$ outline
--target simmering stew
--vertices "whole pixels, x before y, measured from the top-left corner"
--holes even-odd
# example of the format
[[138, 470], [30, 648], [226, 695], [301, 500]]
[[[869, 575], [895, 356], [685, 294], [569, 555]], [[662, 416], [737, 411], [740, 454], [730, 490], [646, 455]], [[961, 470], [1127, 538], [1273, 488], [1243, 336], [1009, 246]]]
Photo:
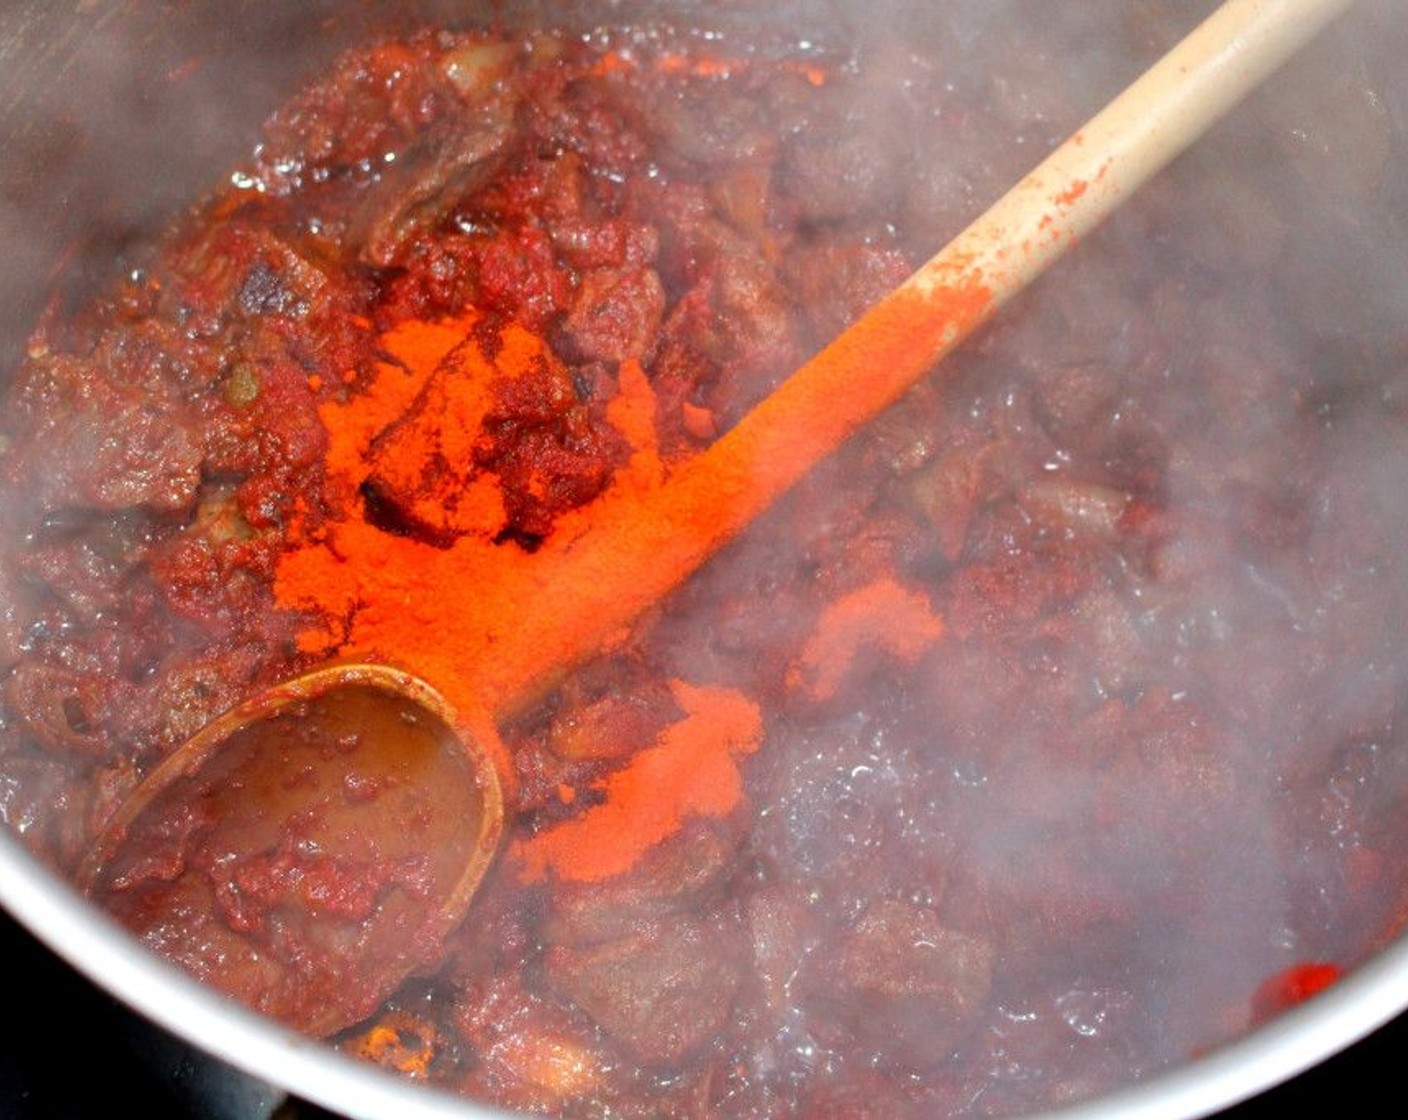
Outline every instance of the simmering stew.
[[[826, 462], [656, 611], [502, 721], [508, 836], [465, 924], [416, 951], [417, 975], [333, 1037], [347, 1052], [503, 1107], [581, 1116], [1003, 1116], [1088, 1097], [1204, 1052], [1328, 984], [1398, 932], [1408, 909], [1404, 687], [1408, 669], [1408, 425], [1403, 133], [1408, 95], [1391, 84], [1405, 32], [1384, 27], [1376, 45], [1337, 39], [1186, 158], [953, 361]], [[349, 657], [398, 666], [471, 708], [477, 683], [456, 672], [457, 634], [494, 605], [487, 574], [589, 525], [605, 494], [667, 475], [710, 442], [1191, 24], [1187, 5], [1093, 4], [1078, 29], [1058, 29], [1035, 4], [966, 6], [938, 54], [637, 24], [581, 35], [431, 30], [353, 50], [274, 114], [253, 154], [97, 301], [46, 315], [4, 400], [0, 556], [0, 814], [36, 853], [69, 874], [145, 772], [228, 708], [301, 671]], [[102, 899], [144, 941], [235, 996], [301, 1023], [323, 988], [271, 1001], [267, 970], [311, 970], [284, 924], [293, 901], [346, 926], [423, 889], [434, 853], [369, 837], [364, 860], [329, 860], [306, 821], [287, 821], [254, 857], [225, 847], [224, 809], [167, 816]], [[305, 766], [290, 749], [289, 782], [324, 781], [349, 805], [381, 797], [411, 837], [439, 802], [325, 754]]]

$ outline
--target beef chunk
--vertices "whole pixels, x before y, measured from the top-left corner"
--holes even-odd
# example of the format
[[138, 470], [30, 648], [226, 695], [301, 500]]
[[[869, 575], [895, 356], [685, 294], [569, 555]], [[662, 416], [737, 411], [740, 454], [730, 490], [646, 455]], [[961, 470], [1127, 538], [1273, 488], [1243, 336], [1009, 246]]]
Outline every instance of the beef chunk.
[[547, 962], [550, 982], [591, 1016], [620, 1047], [641, 1063], [675, 1066], [681, 1064], [707, 1044], [729, 1022], [746, 952], [737, 922], [678, 916], [642, 925], [637, 933], [619, 940], [584, 948], [557, 947], [549, 951]]
[[972, 1025], [983, 1006], [993, 982], [994, 950], [988, 942], [944, 927], [934, 910], [890, 899], [871, 905], [841, 942], [838, 953], [812, 958], [803, 981], [803, 1001], [814, 1032], [834, 1047], [868, 1050], [885, 1062], [908, 1068], [925, 1068], [943, 1060]]
[[7, 487], [45, 508], [78, 508], [113, 510], [143, 507], [166, 512], [184, 511], [192, 505], [199, 484], [203, 445], [191, 428], [192, 420], [170, 401], [160, 401], [91, 373], [82, 358], [66, 356], [37, 360], [27, 367], [17, 388], [19, 409], [39, 411], [42, 422], [16, 443], [4, 471]]

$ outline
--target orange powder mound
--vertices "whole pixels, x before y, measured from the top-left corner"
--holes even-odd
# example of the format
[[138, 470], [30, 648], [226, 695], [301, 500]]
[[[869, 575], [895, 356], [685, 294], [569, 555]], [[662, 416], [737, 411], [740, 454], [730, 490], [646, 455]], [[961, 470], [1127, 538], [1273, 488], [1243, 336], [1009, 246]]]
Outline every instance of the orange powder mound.
[[468, 337], [478, 318], [472, 313], [459, 318], [436, 322], [410, 320], [383, 334], [378, 342], [389, 360], [379, 363], [374, 378], [365, 391], [342, 402], [323, 404], [319, 414], [330, 437], [325, 461], [330, 487], [329, 500], [347, 502], [370, 471], [369, 454], [374, 437], [406, 416], [441, 362]]
[[908, 589], [891, 577], [882, 577], [837, 599], [824, 609], [798, 660], [789, 673], [789, 685], [805, 690], [813, 699], [822, 700], [834, 696], [859, 651], [864, 647], [878, 648], [908, 663], [916, 660], [944, 635], [944, 625], [923, 592]]
[[658, 438], [655, 421], [656, 396], [639, 362], [628, 358], [620, 365], [618, 396], [608, 404], [607, 419], [627, 440], [633, 448], [630, 475], [653, 486], [662, 479], [663, 467], [659, 457]]
[[[561, 364], [540, 338], [515, 322], [503, 326], [490, 358], [478, 340], [467, 332], [474, 322], [471, 316], [446, 324], [404, 323], [382, 339], [401, 370], [382, 368], [377, 377], [378, 388], [384, 379], [404, 385], [407, 370], [419, 385], [414, 400], [363, 448], [357, 448], [369, 461], [364, 480], [380, 502], [394, 506], [400, 518], [433, 541], [446, 542], [470, 532], [492, 539], [506, 526], [507, 518], [499, 477], [477, 465], [476, 452], [485, 440], [485, 420], [497, 401], [499, 387], [517, 378], [551, 370], [561, 373]], [[348, 418], [327, 410], [322, 413], [326, 424], [345, 430]], [[446, 350], [445, 327], [460, 331], [461, 339]]]
[[493, 536], [507, 520], [497, 481], [475, 470], [473, 457], [485, 417], [494, 403], [498, 370], [485, 360], [479, 346], [470, 338], [455, 348], [437, 364], [409, 410], [375, 438], [369, 451], [372, 469], [368, 479], [380, 493], [398, 498], [406, 518], [433, 531], [460, 534], [477, 531]]
[[726, 816], [743, 802], [743, 786], [736, 760], [757, 750], [762, 734], [762, 717], [757, 705], [731, 689], [694, 687], [674, 680], [670, 688], [687, 717], [665, 730], [656, 744], [637, 753], [623, 768], [606, 776], [596, 785], [606, 798], [579, 816], [514, 845], [513, 852], [522, 864], [522, 878], [528, 882], [540, 881], [550, 873], [558, 879], [580, 882], [603, 880], [628, 872], [646, 851], [679, 831], [683, 820], [692, 815]]
[[[635, 584], [628, 558], [603, 557], [603, 564], [560, 564], [601, 502], [579, 513], [557, 548], [558, 564], [493, 542], [500, 525], [498, 492], [485, 496], [495, 480], [472, 478], [466, 467], [496, 380], [527, 372], [553, 358], [542, 340], [517, 324], [505, 325], [491, 363], [473, 336], [477, 317], [473, 314], [442, 322], [407, 321], [379, 339], [385, 358], [364, 390], [319, 410], [328, 435], [325, 490], [327, 517], [298, 527], [275, 572], [275, 595], [282, 606], [311, 616], [297, 641], [303, 653], [387, 662], [428, 680], [466, 718], [499, 716], [526, 699], [525, 689], [559, 666], [566, 668], [626, 635], [621, 627], [602, 633], [594, 609], [575, 609], [604, 581]], [[637, 363], [625, 362], [620, 371], [621, 390], [608, 415], [635, 448], [628, 467], [617, 473], [614, 505], [633, 506], [643, 493], [658, 490], [663, 470], [656, 448], [654, 391]], [[430, 528], [470, 529], [446, 547], [385, 531], [368, 520], [363, 491], [368, 484], [414, 500], [401, 506]], [[622, 517], [629, 532], [630, 508]]]

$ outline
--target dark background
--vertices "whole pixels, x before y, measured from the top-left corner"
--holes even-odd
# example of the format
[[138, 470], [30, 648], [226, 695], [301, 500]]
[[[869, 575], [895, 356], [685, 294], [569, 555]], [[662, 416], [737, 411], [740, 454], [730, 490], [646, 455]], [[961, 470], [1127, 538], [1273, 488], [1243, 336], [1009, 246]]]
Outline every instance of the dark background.
[[[157, 1120], [335, 1120], [328, 1113], [255, 1082], [212, 1061], [139, 1018], [83, 979], [0, 911], [0, 955], [7, 984], [0, 1012], [0, 1118], [7, 1120], [88, 1120], [123, 1112]], [[1221, 1120], [1258, 1120], [1289, 1115], [1293, 1107], [1344, 1106], [1369, 1099], [1377, 1087], [1392, 1093], [1399, 1087], [1404, 1054], [1408, 1054], [1408, 1015], [1404, 1015], [1355, 1047], [1293, 1081], [1223, 1114]]]

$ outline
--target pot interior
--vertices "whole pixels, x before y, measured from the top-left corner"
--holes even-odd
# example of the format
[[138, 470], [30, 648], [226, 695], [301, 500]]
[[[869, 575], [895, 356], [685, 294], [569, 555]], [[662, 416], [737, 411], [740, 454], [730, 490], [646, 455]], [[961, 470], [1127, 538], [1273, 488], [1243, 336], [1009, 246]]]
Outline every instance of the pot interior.
[[[872, 521], [843, 559], [816, 542], [773, 546], [797, 522], [816, 537], [845, 536], [847, 509], [807, 524], [792, 505], [708, 576], [768, 588], [758, 569], [779, 566], [775, 598], [786, 608], [801, 571], [820, 585], [867, 548], [929, 590], [947, 650], [919, 657], [937, 699], [912, 702], [899, 654], [863, 679], [855, 706], [785, 716], [750, 765], [761, 819], [746, 848], [754, 870], [726, 934], [747, 939], [755, 987], [787, 952], [786, 927], [814, 904], [834, 908], [841, 947], [795, 946], [800, 987], [830, 953], [847, 974], [878, 973], [893, 929], [942, 937], [955, 956], [978, 951], [998, 977], [989, 1008], [952, 1037], [933, 1027], [954, 1063], [896, 1048], [816, 990], [798, 1002], [841, 1024], [835, 1036], [778, 1018], [761, 1048], [802, 1082], [804, 1049], [867, 1055], [874, 1069], [829, 1097], [771, 1087], [778, 1107], [821, 1113], [905, 1081], [908, 1106], [1005, 1115], [1075, 1103], [1089, 1115], [1192, 1115], [1229, 1102], [1321, 1058], [1401, 1010], [1408, 903], [1403, 625], [1408, 619], [1404, 355], [1408, 317], [1408, 86], [1397, 72], [1405, 37], [1391, 2], [1365, 3], [1146, 191], [972, 346], [931, 393], [881, 421], [856, 462], [883, 462], [894, 517]], [[13, 376], [37, 321], [66, 316], [153, 263], [152, 243], [256, 148], [267, 115], [352, 45], [424, 26], [589, 29], [651, 20], [706, 25], [720, 44], [784, 40], [840, 51], [946, 97], [887, 148], [921, 184], [895, 188], [901, 233], [934, 248], [1166, 47], [1210, 5], [1093, 5], [1065, 28], [1036, 24], [1033, 4], [883, 4], [864, 13], [838, 3], [345, 4], [14, 4], [0, 20], [0, 244], [0, 369]], [[358, 1115], [474, 1110], [301, 1043], [158, 965], [8, 842], [0, 854], [17, 869], [5, 904], [83, 968], [195, 1042], [309, 1097]], [[19, 791], [34, 771], [35, 739], [7, 712], [0, 748], [5, 823], [47, 863], [66, 861]], [[700, 624], [669, 617], [677, 649], [726, 646], [734, 618]], [[595, 997], [576, 942], [563, 986], [584, 1006]], [[1075, 970], [1058, 983], [1039, 973], [1062, 945]], [[655, 1076], [664, 1100], [683, 1101], [674, 1067]], [[566, 922], [611, 924], [578, 897]], [[1072, 727], [1032, 710], [1059, 694]], [[907, 519], [923, 523], [939, 544], [909, 544]], [[557, 729], [547, 709], [511, 734]], [[821, 674], [798, 634], [794, 666]], [[813, 890], [783, 879], [804, 870], [830, 884]], [[798, 502], [824, 504], [827, 475]], [[1100, 589], [1080, 583], [1080, 564], [1100, 570]], [[955, 520], [953, 494], [980, 489]], [[941, 728], [921, 751], [919, 724]]]

